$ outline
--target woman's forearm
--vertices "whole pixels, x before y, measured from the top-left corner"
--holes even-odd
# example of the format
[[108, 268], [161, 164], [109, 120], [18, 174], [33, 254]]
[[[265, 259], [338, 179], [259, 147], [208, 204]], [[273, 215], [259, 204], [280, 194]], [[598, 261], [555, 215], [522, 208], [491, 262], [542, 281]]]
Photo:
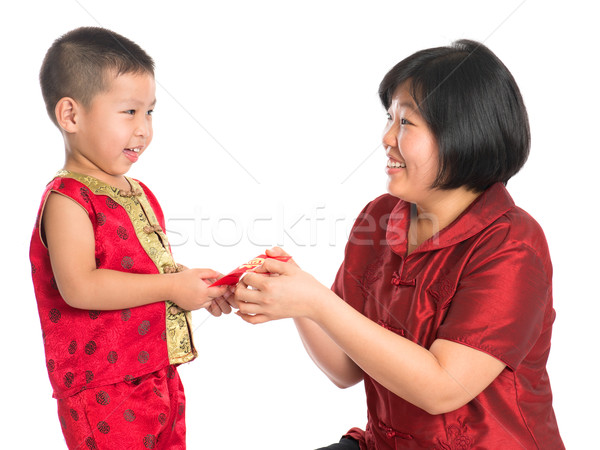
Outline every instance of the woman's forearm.
[[360, 369], [396, 395], [432, 414], [436, 414], [454, 410], [469, 402], [492, 382], [505, 367], [501, 361], [482, 351], [454, 342], [438, 339], [427, 349], [379, 325], [357, 311], [332, 291], [298, 268], [279, 261], [267, 260], [264, 264], [266, 271], [280, 275], [269, 277], [259, 274], [248, 274], [236, 287], [236, 297], [239, 301], [240, 314], [248, 323], [261, 323], [279, 318], [290, 317], [295, 318], [303, 341], [311, 357], [324, 372], [338, 385], [344, 387], [354, 384], [360, 379]]
[[332, 292], [327, 298], [323, 298], [311, 318], [320, 329], [360, 368], [372, 378], [392, 392], [400, 397], [432, 414], [444, 413], [461, 407], [477, 395], [500, 373], [504, 365], [490, 356], [465, 346], [447, 341], [436, 341], [430, 350], [419, 345], [380, 326], [354, 309]]
[[363, 379], [363, 371], [348, 356], [321, 328], [321, 327], [311, 320], [306, 318], [294, 318], [300, 337], [307, 352], [316, 365], [326, 374], [335, 385], [341, 388], [346, 388], [356, 384]]

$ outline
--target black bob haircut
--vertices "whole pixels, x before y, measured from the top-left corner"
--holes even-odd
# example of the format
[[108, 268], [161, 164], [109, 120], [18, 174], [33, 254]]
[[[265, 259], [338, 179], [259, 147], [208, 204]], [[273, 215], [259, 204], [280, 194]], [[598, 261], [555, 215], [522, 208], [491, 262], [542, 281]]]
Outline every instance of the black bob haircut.
[[400, 85], [407, 83], [409, 91], [435, 138], [439, 149], [439, 169], [432, 188], [452, 189], [464, 186], [473, 191], [480, 192], [497, 182], [507, 183], [510, 178], [519, 171], [527, 159], [530, 146], [530, 133], [527, 112], [517, 84], [506, 66], [483, 44], [469, 40], [458, 40], [450, 46], [427, 49], [417, 52], [398, 63], [384, 76], [379, 88], [380, 99], [386, 110], [390, 107], [394, 93]]

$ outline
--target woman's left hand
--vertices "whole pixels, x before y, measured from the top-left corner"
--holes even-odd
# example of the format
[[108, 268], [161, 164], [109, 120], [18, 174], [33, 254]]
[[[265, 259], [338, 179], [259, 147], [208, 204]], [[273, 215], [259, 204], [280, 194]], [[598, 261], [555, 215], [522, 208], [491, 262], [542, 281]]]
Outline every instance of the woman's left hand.
[[257, 324], [279, 319], [304, 317], [311, 318], [316, 310], [315, 306], [321, 299], [326, 298], [330, 290], [309, 274], [303, 271], [294, 262], [284, 262], [269, 258], [265, 260], [262, 266], [254, 272], [247, 273], [238, 284], [235, 290], [235, 298], [239, 310], [237, 314], [245, 321], [253, 324]]

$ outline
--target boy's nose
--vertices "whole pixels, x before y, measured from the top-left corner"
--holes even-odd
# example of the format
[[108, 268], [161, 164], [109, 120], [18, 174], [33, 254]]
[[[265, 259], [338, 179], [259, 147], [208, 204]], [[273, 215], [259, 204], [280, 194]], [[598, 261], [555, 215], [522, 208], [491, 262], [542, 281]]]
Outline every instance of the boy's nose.
[[136, 135], [144, 137], [148, 137], [151, 134], [152, 130], [152, 125], [151, 120], [149, 116], [145, 116], [140, 120], [138, 121], [135, 133]]

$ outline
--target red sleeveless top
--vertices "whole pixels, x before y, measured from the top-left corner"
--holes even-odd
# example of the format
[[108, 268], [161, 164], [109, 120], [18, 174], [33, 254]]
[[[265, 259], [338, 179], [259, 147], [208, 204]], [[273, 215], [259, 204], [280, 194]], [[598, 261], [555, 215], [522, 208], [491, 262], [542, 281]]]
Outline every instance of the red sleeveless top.
[[124, 192], [92, 177], [61, 171], [47, 186], [42, 199], [30, 245], [30, 257], [33, 281], [44, 342], [47, 369], [55, 398], [64, 398], [85, 389], [129, 380], [160, 369], [168, 365], [191, 361], [197, 354], [192, 342], [190, 312], [170, 314], [171, 301], [160, 302], [123, 310], [99, 311], [77, 309], [68, 305], [61, 296], [54, 278], [48, 251], [45, 245], [40, 225], [43, 209], [49, 194], [54, 191], [78, 203], [87, 213], [94, 229], [96, 266], [100, 268], [132, 273], [156, 274], [171, 270], [175, 266], [167, 239], [163, 231], [165, 227], [163, 213], [155, 197], [144, 184], [128, 178], [133, 190]]

